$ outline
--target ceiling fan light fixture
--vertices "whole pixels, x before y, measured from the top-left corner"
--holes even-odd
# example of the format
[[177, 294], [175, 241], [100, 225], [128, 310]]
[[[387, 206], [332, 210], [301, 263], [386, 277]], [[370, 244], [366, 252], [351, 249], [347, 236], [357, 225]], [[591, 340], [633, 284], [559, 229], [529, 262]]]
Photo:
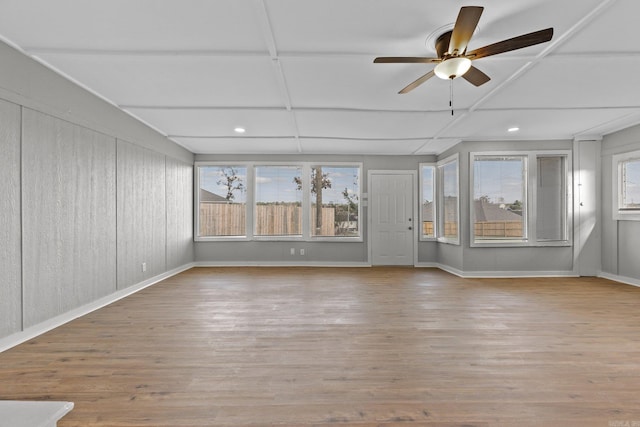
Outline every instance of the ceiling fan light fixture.
[[447, 80], [450, 79], [454, 79], [463, 75], [471, 68], [471, 60], [465, 57], [454, 57], [445, 60], [441, 62], [435, 67], [434, 71], [437, 77]]

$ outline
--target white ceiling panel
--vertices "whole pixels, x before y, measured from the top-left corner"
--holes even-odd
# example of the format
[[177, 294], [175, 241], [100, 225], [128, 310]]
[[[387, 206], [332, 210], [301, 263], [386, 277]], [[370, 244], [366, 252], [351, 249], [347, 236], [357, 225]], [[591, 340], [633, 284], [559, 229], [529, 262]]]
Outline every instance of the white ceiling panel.
[[301, 136], [318, 137], [388, 139], [400, 139], [419, 138], [423, 139], [435, 133], [451, 120], [450, 112], [427, 113], [423, 112], [375, 112], [369, 111], [297, 110], [296, 119]]
[[459, 139], [455, 139], [440, 138], [434, 139], [427, 140], [427, 142], [417, 150], [414, 154], [418, 155], [433, 154], [433, 155], [441, 153], [451, 148], [462, 141]]
[[[287, 57], [282, 60], [285, 78], [288, 86], [293, 107], [323, 107], [370, 110], [433, 111], [449, 110], [450, 82], [433, 77], [411, 92], [400, 95], [398, 91], [434, 68], [432, 64], [373, 64], [373, 57], [337, 57]], [[502, 80], [518, 69], [524, 61], [515, 59], [507, 60], [502, 59], [492, 62], [487, 59], [477, 60], [476, 66], [491, 77], [492, 81], [480, 87], [476, 87], [461, 79], [453, 80], [454, 107], [465, 109], [488, 93]]]
[[602, 12], [593, 18], [588, 25], [578, 32], [559, 48], [556, 53], [561, 54], [576, 54], [595, 53], [594, 61], [601, 55], [638, 53], [640, 49], [638, 41], [638, 16], [640, 16], [640, 2], [636, 0], [615, 0], [606, 4]]
[[325, 0], [316, 2], [293, 0], [267, 0], [266, 3], [273, 29], [276, 44], [280, 52], [306, 52], [310, 50], [327, 53], [352, 53], [408, 55], [424, 55], [434, 52], [424, 44], [430, 32], [446, 24], [454, 22], [459, 9], [442, 1], [404, 0], [401, 5], [392, 1], [385, 2], [365, 0]]
[[[502, 110], [476, 111], [467, 115], [465, 118], [442, 134], [443, 138], [456, 138], [464, 140], [506, 140], [521, 139], [525, 140], [564, 139], [571, 139], [575, 136], [588, 132], [594, 127], [614, 121], [617, 117], [631, 114], [633, 109], [583, 109], [579, 110], [569, 109], [509, 110], [511, 109]], [[508, 128], [519, 127], [519, 132], [509, 132]]]
[[61, 71], [72, 70], [71, 76], [119, 105], [154, 106], [213, 106], [234, 107], [243, 106], [272, 107], [285, 106], [271, 60], [265, 56], [232, 57], [220, 56], [131, 55], [71, 55], [46, 54], [38, 56]]
[[297, 140], [291, 138], [230, 138], [197, 138], [182, 137], [178, 138], [172, 138], [177, 142], [194, 153], [213, 154], [280, 154], [299, 153]]
[[291, 137], [295, 135], [295, 130], [292, 114], [284, 109], [219, 109], [149, 108], [130, 108], [129, 111], [146, 122], [163, 129], [171, 136], [198, 136], [229, 137], [238, 136], [234, 130], [237, 126], [245, 129], [244, 137], [256, 137], [260, 136], [273, 137]]
[[[631, 56], [617, 59], [616, 63], [623, 71], [638, 70], [638, 72], [625, 72], [623, 77], [611, 75], [611, 64], [607, 61], [595, 62], [588, 57], [558, 56], [548, 58], [543, 62], [539, 63], [529, 72], [509, 85], [508, 89], [496, 94], [484, 106], [488, 108], [516, 108], [520, 107], [539, 108], [555, 108], [640, 107], [640, 56]], [[608, 81], [617, 82], [617, 84], [602, 84]]]
[[302, 152], [308, 154], [344, 154], [367, 155], [410, 155], [421, 148], [427, 142], [416, 140], [397, 140], [391, 141], [369, 140], [333, 139], [323, 138], [301, 138], [300, 141], [302, 148]]
[[[434, 68], [434, 64], [373, 64], [375, 56], [435, 56], [434, 40], [453, 26], [463, 2], [447, 0], [320, 0], [0, 0], [0, 38], [130, 113], [196, 153], [430, 154], [443, 152], [456, 143], [471, 140], [563, 139], [583, 135], [599, 136], [640, 122], [640, 51], [637, 46], [635, 18], [640, 14], [640, 2], [633, 0], [478, 0], [473, 4], [485, 7], [469, 46], [470, 50], [551, 26], [555, 32], [552, 41], [478, 59], [473, 64], [492, 78], [478, 88], [460, 78], [451, 83], [434, 77], [405, 95], [398, 95], [398, 91]], [[242, 138], [232, 131], [237, 125], [248, 129]], [[521, 132], [505, 135], [506, 127], [520, 126]], [[450, 98], [455, 112], [451, 117]]]
[[259, 11], [254, 2], [231, 0], [134, 0], [87, 1], [83, 0], [3, 0], [0, 15], [0, 33], [26, 49], [132, 50], [153, 50], [168, 51], [177, 49], [198, 50], [246, 51], [267, 51], [259, 17]]

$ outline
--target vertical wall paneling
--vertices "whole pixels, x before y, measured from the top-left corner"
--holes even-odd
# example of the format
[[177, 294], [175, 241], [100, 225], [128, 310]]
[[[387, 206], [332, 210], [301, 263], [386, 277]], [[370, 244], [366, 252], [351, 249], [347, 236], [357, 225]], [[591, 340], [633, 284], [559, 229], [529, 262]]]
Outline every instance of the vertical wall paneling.
[[20, 218], [21, 212], [20, 189], [20, 106], [0, 100], [0, 196], [0, 250], [0, 337], [8, 335], [19, 331], [22, 326], [21, 256], [21, 225]]
[[115, 220], [116, 216], [115, 195], [115, 139], [56, 118], [25, 108], [22, 121], [22, 178], [24, 326], [28, 327], [105, 296], [115, 291], [116, 279], [115, 252], [116, 248]]
[[117, 277], [118, 289], [125, 288], [160, 274], [166, 271], [166, 225], [165, 156], [118, 139], [117, 144], [117, 232], [118, 243], [117, 252]]
[[574, 212], [574, 272], [581, 276], [595, 276], [599, 274], [601, 267], [601, 243], [600, 208], [601, 204], [600, 195], [600, 170], [599, 166], [601, 155], [601, 141], [574, 141]]
[[167, 157], [166, 162], [166, 197], [167, 237], [166, 248], [167, 270], [171, 270], [193, 261], [193, 191], [192, 187], [193, 177], [193, 167], [177, 160]]

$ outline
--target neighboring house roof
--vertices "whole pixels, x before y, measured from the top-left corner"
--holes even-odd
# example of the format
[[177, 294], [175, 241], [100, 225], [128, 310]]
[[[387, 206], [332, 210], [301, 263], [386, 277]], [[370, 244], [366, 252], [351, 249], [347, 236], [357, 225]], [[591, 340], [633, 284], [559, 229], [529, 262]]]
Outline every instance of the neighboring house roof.
[[226, 198], [208, 191], [201, 188], [200, 189], [200, 202], [229, 202]]
[[[457, 213], [457, 197], [446, 197], [444, 202], [446, 207], [445, 211], [447, 216], [445, 219], [446, 222], [455, 222]], [[428, 202], [423, 204], [422, 209], [422, 220], [426, 222], [433, 222], [434, 215], [433, 210], [434, 202]]]
[[481, 200], [474, 200], [475, 222], [509, 221], [515, 221], [519, 222], [522, 221], [522, 216], [514, 212], [503, 207], [505, 205], [496, 204]]
[[[474, 200], [475, 220], [477, 222], [508, 221], [522, 221], [522, 216], [501, 206], [500, 204], [496, 204], [481, 200]], [[422, 205], [422, 220], [426, 222], [432, 222], [434, 217], [433, 212], [433, 202], [427, 202]], [[451, 212], [450, 217], [445, 220], [452, 221], [456, 219], [452, 217], [456, 211], [457, 198], [446, 198], [444, 203], [448, 206], [447, 212]]]

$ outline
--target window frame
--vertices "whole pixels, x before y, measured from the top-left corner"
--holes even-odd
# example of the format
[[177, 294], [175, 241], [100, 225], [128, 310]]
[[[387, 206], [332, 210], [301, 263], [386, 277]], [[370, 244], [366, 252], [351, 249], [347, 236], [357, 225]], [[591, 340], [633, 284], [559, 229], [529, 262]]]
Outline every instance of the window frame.
[[[439, 216], [438, 211], [439, 203], [437, 202], [438, 196], [437, 197], [438, 178], [437, 180], [438, 171], [437, 162], [419, 163], [419, 198], [418, 202], [419, 216], [419, 241], [437, 241], [438, 233], [438, 222]], [[433, 236], [424, 235], [422, 231], [424, 226], [423, 225], [424, 220], [423, 215], [423, 206], [422, 208], [424, 189], [424, 182], [423, 178], [424, 168], [428, 168], [426, 167], [432, 168], [432, 189], [433, 199], [432, 203], [433, 227], [434, 231]]]
[[[527, 150], [515, 151], [482, 151], [469, 153], [469, 180], [470, 184], [469, 199], [470, 213], [469, 211], [470, 247], [572, 247], [572, 219], [573, 215], [572, 204], [572, 162], [571, 150]], [[521, 156], [526, 157], [525, 192], [526, 200], [525, 204], [526, 212], [523, 212], [525, 232], [526, 239], [516, 240], [475, 241], [473, 233], [474, 220], [475, 216], [473, 199], [474, 177], [474, 156], [516, 157]], [[565, 240], [551, 240], [537, 239], [537, 202], [538, 164], [537, 160], [542, 157], [564, 157], [563, 168], [564, 201], [563, 206], [564, 210], [563, 217]]]
[[[194, 169], [194, 241], [201, 242], [250, 241], [287, 241], [310, 242], [322, 241], [327, 242], [363, 242], [364, 231], [362, 213], [364, 197], [362, 182], [363, 168], [363, 162], [335, 162], [309, 161], [273, 162], [249, 161], [195, 161]], [[359, 236], [312, 236], [310, 228], [311, 224], [310, 175], [313, 166], [340, 167], [352, 167], [358, 169], [358, 232]], [[200, 218], [199, 212], [200, 196], [200, 168], [207, 166], [224, 166], [245, 167], [247, 171], [246, 178], [246, 205], [245, 224], [246, 236], [199, 236]], [[256, 178], [255, 168], [262, 166], [290, 166], [301, 167], [302, 193], [301, 210], [302, 234], [291, 236], [255, 236]]]
[[621, 205], [623, 198], [623, 167], [624, 163], [632, 161], [640, 161], [640, 150], [631, 151], [613, 155], [612, 160], [612, 180], [613, 186], [612, 190], [613, 200], [612, 206], [613, 210], [613, 219], [620, 221], [640, 221], [640, 208], [623, 208]]
[[[456, 245], [461, 245], [461, 228], [460, 205], [461, 192], [460, 191], [460, 157], [458, 152], [437, 162], [436, 175], [437, 198], [439, 207], [437, 211], [437, 217], [436, 240], [442, 243]], [[455, 162], [456, 178], [456, 185], [457, 201], [456, 205], [457, 225], [457, 236], [454, 238], [446, 237], [444, 232], [445, 222], [444, 210], [445, 206], [444, 199], [444, 167]]]

